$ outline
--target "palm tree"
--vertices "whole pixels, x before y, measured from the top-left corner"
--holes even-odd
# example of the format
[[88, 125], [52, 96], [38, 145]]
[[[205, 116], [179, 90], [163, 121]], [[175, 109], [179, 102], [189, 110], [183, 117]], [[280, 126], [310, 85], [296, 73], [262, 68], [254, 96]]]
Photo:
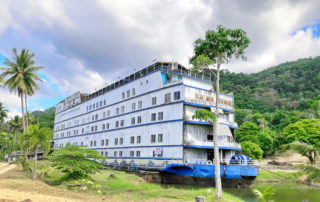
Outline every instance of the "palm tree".
[[34, 156], [34, 163], [32, 175], [32, 179], [35, 180], [37, 179], [37, 174], [36, 170], [37, 166], [37, 161], [39, 149], [43, 149], [44, 153], [46, 154], [50, 151], [52, 136], [53, 138], [53, 133], [52, 129], [48, 128], [39, 128], [39, 125], [35, 124], [36, 125], [30, 125], [28, 128], [27, 132], [22, 135], [20, 141], [25, 145], [22, 145], [23, 148], [27, 150], [31, 150]]
[[11, 92], [17, 92], [21, 100], [21, 108], [23, 120], [23, 128], [25, 133], [28, 125], [28, 121], [25, 115], [26, 115], [24, 107], [26, 107], [27, 112], [27, 95], [33, 95], [39, 87], [36, 81], [43, 82], [40, 78], [35, 72], [43, 68], [35, 65], [35, 61], [33, 60], [34, 54], [28, 51], [30, 50], [22, 49], [19, 55], [14, 47], [13, 52], [13, 56], [12, 61], [5, 59], [4, 64], [7, 65], [7, 68], [1, 68], [5, 71], [0, 75], [5, 79], [4, 86], [7, 86]]
[[14, 118], [12, 118], [9, 122], [10, 133], [11, 132], [12, 132], [14, 136], [14, 143], [16, 143], [17, 135], [19, 132], [23, 132], [21, 130], [21, 118], [17, 115], [15, 115]]
[[311, 164], [315, 164], [318, 156], [320, 152], [320, 148], [314, 145], [309, 144], [304, 142], [298, 141], [294, 141], [294, 142], [281, 146], [285, 149], [289, 149], [297, 151], [297, 152], [303, 156], [307, 157], [309, 160]]
[[7, 116], [8, 110], [4, 108], [3, 104], [0, 102], [0, 126], [1, 126], [5, 119], [6, 117], [7, 119]]

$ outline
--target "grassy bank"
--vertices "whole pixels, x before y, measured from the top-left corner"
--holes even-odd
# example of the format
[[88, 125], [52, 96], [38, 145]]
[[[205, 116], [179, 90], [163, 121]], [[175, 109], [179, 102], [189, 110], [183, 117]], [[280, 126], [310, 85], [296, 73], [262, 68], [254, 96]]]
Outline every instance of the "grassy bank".
[[[106, 199], [114, 199], [118, 201], [123, 201], [127, 200], [134, 201], [149, 201], [153, 200], [160, 201], [194, 201], [195, 196], [205, 196], [208, 201], [214, 201], [214, 188], [207, 188], [191, 186], [163, 186], [165, 185], [147, 183], [141, 178], [133, 174], [129, 174], [125, 172], [107, 169], [93, 175], [92, 175], [85, 179], [74, 180], [66, 179], [66, 175], [51, 167], [49, 161], [40, 161], [38, 165], [38, 169], [41, 179], [48, 184], [54, 186], [67, 190], [72, 190], [78, 192], [83, 192], [92, 193], [106, 197]], [[223, 196], [224, 201], [242, 201], [242, 200], [228, 193], [224, 193]]]
[[286, 182], [291, 183], [293, 179], [294, 180], [298, 180], [301, 176], [301, 173], [297, 172], [278, 171], [273, 171], [271, 172], [264, 170], [260, 169], [259, 172], [259, 174], [256, 179], [256, 182]]

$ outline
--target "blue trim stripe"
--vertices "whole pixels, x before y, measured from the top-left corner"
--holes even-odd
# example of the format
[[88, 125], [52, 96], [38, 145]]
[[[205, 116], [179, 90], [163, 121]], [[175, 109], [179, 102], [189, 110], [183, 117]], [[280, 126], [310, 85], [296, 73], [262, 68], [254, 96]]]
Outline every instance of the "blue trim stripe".
[[[183, 147], [193, 148], [206, 149], [212, 149], [215, 147], [213, 146], [207, 146], [191, 145], [187, 145]], [[235, 150], [242, 151], [242, 150], [241, 148], [231, 147], [227, 147], [223, 146], [225, 147], [219, 147], [219, 149], [228, 150]]]
[[100, 150], [111, 149], [128, 149], [143, 148], [150, 148], [165, 147], [181, 147], [184, 145], [149, 145], [145, 146], [134, 146], [118, 147], [113, 147], [97, 148], [93, 148], [91, 147], [90, 149]]
[[118, 160], [125, 159], [147, 159], [162, 160], [183, 160], [183, 158], [175, 158], [159, 157], [111, 157], [107, 156], [108, 159], [120, 159]]
[[[214, 107], [215, 109], [215, 106], [211, 105], [197, 104], [198, 103], [185, 102], [184, 100], [184, 104], [187, 105], [196, 106], [209, 108]], [[231, 112], [235, 112], [236, 111], [228, 109], [220, 107], [219, 108], [225, 111]]]
[[[83, 115], [93, 112], [103, 109], [104, 109], [111, 106], [122, 103], [123, 102], [129, 101], [129, 100], [137, 98], [145, 95], [150, 94], [157, 91], [173, 87], [181, 85], [183, 85], [182, 81], [181, 83], [174, 84], [169, 86], [164, 86], [166, 87], [161, 88], [151, 91], [144, 93], [133, 97], [127, 98], [129, 99], [122, 100], [118, 102], [108, 105], [98, 108], [94, 110], [89, 111], [84, 113], [62, 121], [61, 121], [54, 123], [57, 124], [71, 119], [76, 118]], [[79, 106], [77, 105], [75, 106], [74, 106], [66, 110], [72, 109], [74, 107]], [[57, 115], [61, 113], [61, 112], [57, 113], [55, 114]], [[80, 105], [86, 102], [83, 102], [78, 105]]]
[[[211, 126], [212, 124], [208, 122], [197, 121], [187, 120], [189, 121], [184, 121], [184, 123], [189, 124], [194, 124], [203, 125], [207, 125]], [[222, 124], [230, 127], [235, 129], [239, 127], [234, 126], [224, 123], [220, 123], [218, 124]]]
[[54, 131], [56, 132], [68, 130], [76, 127], [79, 127], [92, 124], [98, 122], [103, 121], [114, 118], [130, 114], [146, 110], [149, 110], [155, 108], [162, 107], [167, 105], [176, 104], [182, 103], [184, 101], [178, 101], [176, 102], [172, 102], [163, 104], [150, 107], [146, 108], [140, 109], [133, 111], [121, 114], [113, 116], [112, 116], [105, 118], [94, 121], [92, 121], [88, 123], [82, 124], [75, 126], [69, 127], [64, 129], [56, 130]]
[[149, 123], [136, 125], [119, 128], [106, 130], [105, 130], [97, 132], [83, 134], [70, 136], [66, 137], [58, 138], [54, 138], [54, 140], [69, 138], [72, 138], [81, 136], [85, 136], [89, 135], [102, 133], [107, 132], [113, 131], [126, 129], [129, 128], [139, 127], [143, 126], [159, 124], [173, 122], [179, 122], [184, 120], [182, 119], [174, 119], [176, 120], [171, 120], [156, 122]]

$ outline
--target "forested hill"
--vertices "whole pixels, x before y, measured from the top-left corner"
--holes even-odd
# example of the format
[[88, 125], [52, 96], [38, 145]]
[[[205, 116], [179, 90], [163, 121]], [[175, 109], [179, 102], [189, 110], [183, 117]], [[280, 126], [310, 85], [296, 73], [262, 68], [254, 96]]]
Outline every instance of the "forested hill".
[[235, 104], [238, 109], [250, 109], [256, 112], [264, 113], [267, 112], [273, 112], [279, 109], [292, 110], [313, 110], [319, 102], [320, 98], [320, 55], [319, 57], [302, 59], [292, 62], [287, 62], [274, 67], [269, 68], [260, 72], [251, 74], [238, 73], [234, 73], [227, 71], [223, 71], [221, 75], [221, 82], [222, 90], [226, 92], [233, 92], [235, 97]]

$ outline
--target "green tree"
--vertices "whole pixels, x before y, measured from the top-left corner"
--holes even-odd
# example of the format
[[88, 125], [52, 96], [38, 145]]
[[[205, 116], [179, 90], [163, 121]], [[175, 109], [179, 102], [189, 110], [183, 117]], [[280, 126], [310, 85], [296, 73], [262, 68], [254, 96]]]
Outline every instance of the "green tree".
[[0, 159], [4, 158], [5, 155], [8, 155], [8, 161], [10, 161], [10, 155], [15, 149], [15, 145], [13, 143], [13, 135], [5, 132], [0, 132]]
[[67, 145], [66, 147], [55, 149], [53, 153], [48, 157], [52, 162], [52, 166], [60, 170], [64, 173], [66, 173], [68, 177], [75, 179], [88, 176], [88, 174], [93, 174], [101, 169], [106, 168], [102, 164], [97, 161], [102, 161], [106, 159], [106, 157], [100, 155], [97, 151], [85, 148], [84, 146], [74, 145]]
[[39, 125], [35, 124], [37, 125], [30, 125], [28, 128], [27, 132], [25, 133], [21, 136], [21, 141], [23, 145], [24, 143], [23, 147], [27, 150], [31, 150], [33, 154], [34, 158], [34, 163], [33, 168], [32, 179], [35, 180], [37, 179], [37, 163], [38, 153], [41, 148], [44, 152], [46, 154], [50, 151], [51, 143], [53, 137], [53, 133], [52, 129], [48, 128], [39, 128]]
[[253, 142], [258, 144], [259, 143], [257, 135], [260, 131], [260, 129], [255, 123], [248, 121], [246, 121], [241, 125], [237, 131], [237, 135], [236, 138], [238, 142], [249, 141]]
[[264, 151], [264, 156], [268, 155], [273, 154], [274, 149], [274, 145], [273, 143], [274, 141], [272, 135], [273, 132], [269, 130], [264, 130], [266, 131], [262, 131], [257, 134], [257, 138], [259, 143], [260, 148]]
[[17, 92], [21, 100], [21, 108], [23, 120], [23, 128], [25, 133], [28, 126], [28, 118], [24, 117], [27, 115], [27, 95], [33, 95], [39, 87], [36, 81], [42, 82], [41, 78], [35, 73], [39, 70], [43, 68], [35, 65], [34, 57], [35, 55], [28, 50], [24, 49], [18, 54], [16, 49], [14, 47], [13, 52], [13, 56], [12, 60], [5, 59], [4, 63], [7, 67], [1, 69], [5, 71], [1, 75], [4, 79], [4, 86], [7, 86], [11, 92]]
[[244, 154], [249, 156], [253, 158], [254, 159], [261, 159], [263, 155], [263, 151], [258, 144], [254, 143], [250, 141], [243, 141], [245, 142], [241, 142], [242, 150], [242, 151]]
[[[233, 57], [245, 59], [244, 51], [248, 46], [250, 42], [249, 38], [246, 36], [246, 32], [240, 29], [236, 29], [234, 30], [225, 28], [221, 25], [218, 25], [216, 30], [211, 30], [207, 31], [205, 35], [205, 39], [197, 39], [194, 44], [194, 55], [190, 61], [193, 65], [193, 71], [197, 72], [198, 71], [208, 71], [215, 76], [215, 80], [216, 102], [215, 106], [216, 108], [215, 112], [218, 117], [219, 113], [219, 101], [220, 89], [220, 68], [223, 63], [228, 63]], [[222, 193], [222, 187], [220, 175], [220, 164], [218, 144], [217, 137], [217, 131], [218, 123], [214, 121], [213, 126], [214, 156], [215, 162], [215, 173], [216, 197], [221, 199]], [[212, 70], [215, 68], [215, 71]]]
[[20, 117], [17, 115], [16, 115], [10, 120], [9, 121], [10, 132], [12, 132], [14, 136], [14, 141], [16, 144], [16, 141], [18, 133], [22, 132], [21, 123], [22, 122]]
[[299, 141], [295, 141], [288, 144], [281, 146], [285, 149], [289, 149], [297, 151], [297, 152], [303, 156], [307, 157], [309, 160], [311, 164], [315, 164], [317, 160], [317, 158], [320, 152], [320, 148], [319, 145], [316, 145], [308, 144], [304, 142]]
[[7, 118], [8, 109], [7, 111], [6, 107], [5, 109], [2, 103], [0, 101], [0, 127], [4, 122], [5, 118]]

